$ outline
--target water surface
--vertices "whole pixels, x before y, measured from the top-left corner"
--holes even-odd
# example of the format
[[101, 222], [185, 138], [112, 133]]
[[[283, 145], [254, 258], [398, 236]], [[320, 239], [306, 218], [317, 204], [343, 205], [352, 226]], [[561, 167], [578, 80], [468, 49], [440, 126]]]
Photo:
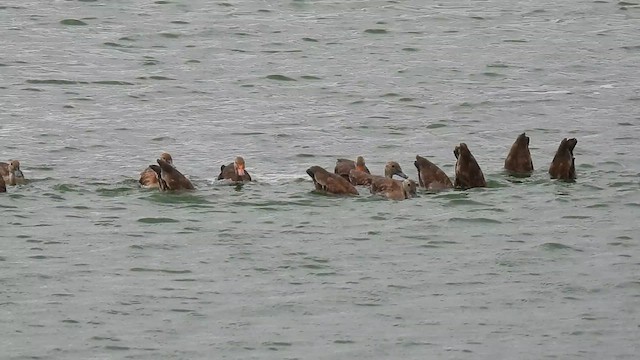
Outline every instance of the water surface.
[[[640, 211], [639, 179], [640, 39], [637, 34], [640, 5], [626, 2], [586, 2], [460, 1], [426, 4], [422, 1], [38, 1], [8, 0], [0, 6], [2, 49], [0, 53], [0, 160], [19, 158], [29, 182], [0, 197], [1, 350], [6, 359], [168, 358], [277, 359], [395, 358], [400, 359], [590, 358], [633, 359], [638, 354], [640, 266], [636, 224]], [[396, 160], [413, 179], [415, 154], [426, 156], [453, 177], [453, 146], [466, 141], [489, 181], [489, 189], [420, 194], [415, 200], [396, 202], [370, 196], [365, 188], [358, 197], [345, 199], [315, 194], [305, 170], [313, 164], [332, 169], [336, 158], [364, 155], [370, 170], [381, 173], [386, 160]], [[164, 151], [170, 151], [178, 168], [192, 178], [198, 189], [194, 193], [164, 194], [137, 187], [137, 176]], [[535, 174], [525, 179], [508, 178], [502, 171], [503, 160], [516, 136], [525, 130], [530, 138]], [[562, 137], [576, 137], [577, 183], [549, 181], [546, 170]], [[243, 155], [256, 182], [238, 187], [214, 181], [221, 166], [238, 155]]]

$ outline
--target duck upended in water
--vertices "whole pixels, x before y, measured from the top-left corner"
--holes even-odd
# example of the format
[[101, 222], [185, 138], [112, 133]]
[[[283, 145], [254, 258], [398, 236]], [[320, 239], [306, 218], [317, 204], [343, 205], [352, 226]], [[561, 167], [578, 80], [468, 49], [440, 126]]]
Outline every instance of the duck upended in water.
[[9, 163], [0, 162], [0, 174], [4, 180], [5, 186], [7, 185], [12, 186], [25, 184], [26, 180], [20, 168], [20, 162], [17, 160], [10, 160]]
[[424, 158], [416, 154], [416, 160], [414, 163], [418, 171], [418, 180], [420, 186], [430, 190], [440, 190], [454, 187], [450, 179], [443, 170], [425, 158]]
[[240, 156], [235, 158], [234, 162], [227, 165], [221, 165], [221, 171], [217, 178], [219, 180], [228, 179], [234, 182], [252, 181], [251, 177], [245, 169], [245, 163], [244, 159]]
[[358, 156], [355, 162], [352, 160], [341, 158], [336, 160], [336, 165], [334, 169], [334, 173], [339, 175], [349, 181], [349, 175], [351, 170], [357, 170], [369, 174], [371, 173], [365, 164], [365, 160], [362, 156]]
[[576, 179], [575, 162], [575, 158], [573, 154], [573, 150], [577, 144], [577, 139], [573, 138], [570, 139], [564, 138], [561, 142], [553, 159], [549, 169], [549, 173], [552, 179], [568, 180], [572, 180]]
[[351, 183], [341, 176], [334, 173], [331, 173], [319, 166], [313, 166], [306, 170], [307, 174], [312, 178], [316, 190], [339, 195], [357, 195], [359, 194], [355, 187]]
[[408, 179], [402, 180], [402, 181], [384, 177], [379, 177], [372, 180], [370, 190], [372, 194], [381, 194], [392, 200], [404, 200], [416, 196], [417, 188], [415, 181]]
[[[149, 188], [160, 188], [159, 178], [156, 172], [152, 167], [158, 167], [158, 165], [153, 165], [148, 167], [140, 173], [140, 177], [139, 182], [142, 187]], [[164, 161], [173, 166], [172, 158], [170, 154], [165, 152], [160, 155], [160, 159], [164, 160]]]
[[487, 185], [483, 173], [474, 157], [465, 143], [460, 143], [454, 150], [454, 154], [457, 159], [455, 169], [455, 175], [454, 187], [462, 189], [467, 189], [477, 187], [486, 187]]
[[150, 165], [150, 167], [156, 174], [159, 188], [161, 191], [174, 190], [194, 190], [195, 188], [189, 179], [187, 179], [184, 175], [168, 162], [162, 159], [157, 159], [158, 165]]
[[523, 132], [523, 133], [519, 135], [513, 144], [505, 160], [504, 167], [508, 172], [514, 175], [531, 175], [534, 169], [530, 152], [529, 147], [530, 138]]
[[395, 175], [399, 176], [405, 179], [409, 178], [402, 170], [398, 162], [390, 161], [385, 164], [384, 172], [384, 176], [372, 175], [369, 173], [356, 169], [350, 170], [348, 180], [354, 185], [360, 185], [367, 186], [371, 185], [373, 179], [380, 178], [384, 178], [391, 179]]

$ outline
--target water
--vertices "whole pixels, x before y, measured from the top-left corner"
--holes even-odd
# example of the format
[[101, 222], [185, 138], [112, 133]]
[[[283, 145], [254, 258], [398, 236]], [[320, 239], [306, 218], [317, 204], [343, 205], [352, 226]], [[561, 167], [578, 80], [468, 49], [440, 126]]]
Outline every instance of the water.
[[[428, 3], [421, 1], [61, 1], [5, 0], [1, 5], [0, 160], [19, 158], [30, 183], [1, 195], [0, 250], [0, 349], [5, 359], [167, 358], [274, 359], [377, 358], [381, 359], [636, 358], [639, 349], [640, 266], [636, 223], [640, 212], [638, 142], [640, 64], [640, 4], [619, 2], [526, 2], [500, 1]], [[386, 160], [397, 160], [415, 180], [414, 155], [426, 156], [453, 177], [453, 147], [466, 141], [484, 171], [490, 188], [421, 195], [409, 201], [393, 202], [367, 195], [347, 199], [315, 195], [305, 170], [313, 164], [332, 169], [336, 158], [364, 155], [370, 170], [381, 173]], [[163, 194], [137, 188], [137, 175], [163, 151], [170, 151], [178, 168], [190, 176], [199, 190], [188, 194]], [[501, 169], [511, 143], [522, 130], [530, 136], [535, 175], [526, 179], [508, 178]], [[576, 137], [577, 183], [549, 181], [546, 170], [562, 137]], [[214, 181], [221, 165], [227, 163], [242, 154], [256, 182], [238, 188]]]

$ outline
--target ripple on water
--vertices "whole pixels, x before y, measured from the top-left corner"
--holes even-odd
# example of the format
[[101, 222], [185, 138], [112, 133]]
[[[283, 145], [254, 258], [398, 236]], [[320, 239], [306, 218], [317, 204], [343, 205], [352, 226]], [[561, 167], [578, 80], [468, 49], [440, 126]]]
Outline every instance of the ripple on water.
[[160, 36], [165, 38], [174, 39], [178, 38], [182, 35], [178, 33], [171, 33], [163, 32], [158, 34], [160, 35]]
[[630, 289], [633, 289], [637, 291], [640, 290], [640, 281], [628, 281], [620, 283], [614, 286], [617, 288]]
[[124, 195], [129, 194], [135, 191], [136, 190], [130, 187], [119, 187], [117, 188], [99, 188], [95, 191], [101, 196], [110, 197], [118, 197]]
[[125, 346], [107, 345], [103, 348], [106, 350], [115, 351], [127, 351], [131, 349], [130, 347]]
[[459, 243], [455, 241], [445, 240], [432, 240], [428, 242], [430, 243], [428, 244], [445, 245], [452, 245], [457, 244]]
[[31, 84], [40, 84], [61, 85], [72, 85], [80, 83], [77, 81], [58, 79], [29, 79], [25, 82]]
[[340, 339], [338, 339], [333, 341], [334, 344], [342, 345], [353, 344], [356, 342], [352, 340]]
[[560, 251], [571, 251], [582, 252], [583, 250], [578, 249], [568, 245], [560, 244], [562, 243], [548, 242], [550, 243], [545, 243], [539, 246], [539, 248], [545, 251], [553, 252]]
[[466, 198], [457, 198], [448, 201], [448, 205], [457, 206], [473, 205], [482, 206], [489, 206], [489, 204], [487, 204], [473, 200]]
[[638, 184], [637, 182], [627, 181], [614, 181], [616, 182], [609, 183], [608, 186], [612, 188], [624, 188], [631, 187], [636, 188]]
[[77, 19], [65, 19], [60, 21], [60, 23], [63, 25], [76, 26], [83, 26], [88, 25], [87, 23]]
[[137, 77], [137, 79], [144, 80], [158, 80], [162, 81], [171, 80], [176, 80], [176, 79], [168, 77], [156, 75], [151, 76], [147, 77], [141, 76], [143, 77]]
[[104, 42], [103, 45], [106, 46], [114, 48], [121, 48], [125, 49], [134, 48], [134, 46], [130, 45], [125, 45], [114, 42]]
[[154, 218], [147, 217], [143, 218], [139, 218], [137, 221], [141, 223], [151, 224], [166, 223], [175, 223], [179, 222], [179, 220], [163, 217], [158, 217]]
[[166, 204], [187, 204], [198, 205], [209, 204], [210, 202], [203, 197], [199, 195], [188, 192], [164, 192], [154, 191], [151, 195], [146, 198], [155, 203]]
[[444, 122], [439, 122], [435, 123], [432, 123], [426, 126], [427, 129], [434, 129], [446, 127], [449, 126]]
[[114, 80], [101, 80], [99, 81], [95, 81], [91, 82], [94, 84], [103, 85], [114, 85], [119, 86], [136, 85], [133, 83], [124, 81]]
[[276, 74], [272, 74], [274, 75], [270, 75], [266, 76], [266, 79], [280, 81], [296, 81], [296, 80], [290, 77], [284, 75]]
[[487, 224], [502, 224], [502, 222], [498, 220], [494, 219], [486, 218], [483, 217], [469, 218], [454, 217], [447, 220], [450, 222], [470, 223]]
[[139, 267], [135, 267], [130, 269], [130, 271], [135, 272], [157, 272], [171, 274], [188, 274], [193, 272], [190, 270], [184, 270], [164, 269], [144, 268]]
[[579, 215], [566, 215], [561, 217], [564, 219], [571, 219], [582, 220], [589, 219], [593, 218], [591, 216]]
[[72, 193], [74, 192], [79, 193], [84, 191], [80, 186], [73, 184], [58, 184], [53, 186], [53, 189], [61, 193]]
[[372, 34], [387, 34], [388, 32], [388, 30], [381, 28], [372, 28], [364, 30], [365, 33]]
[[159, 136], [161, 137], [156, 137], [151, 139], [151, 141], [158, 142], [164, 142], [171, 141], [171, 142], [175, 141], [175, 139], [171, 137], [165, 136]]

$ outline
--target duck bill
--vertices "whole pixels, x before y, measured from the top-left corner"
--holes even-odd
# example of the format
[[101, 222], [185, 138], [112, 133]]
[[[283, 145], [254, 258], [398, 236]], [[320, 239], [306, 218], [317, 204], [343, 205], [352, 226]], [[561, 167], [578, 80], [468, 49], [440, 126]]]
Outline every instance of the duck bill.
[[236, 169], [236, 171], [237, 175], [242, 176], [246, 175], [245, 174], [245, 171], [243, 166], [238, 166]]
[[14, 176], [17, 178], [24, 178], [24, 176], [21, 170], [17, 169], [19, 170], [14, 170]]
[[393, 174], [401, 177], [405, 179], [408, 179], [408, 177], [405, 173], [401, 172], [397, 172]]

